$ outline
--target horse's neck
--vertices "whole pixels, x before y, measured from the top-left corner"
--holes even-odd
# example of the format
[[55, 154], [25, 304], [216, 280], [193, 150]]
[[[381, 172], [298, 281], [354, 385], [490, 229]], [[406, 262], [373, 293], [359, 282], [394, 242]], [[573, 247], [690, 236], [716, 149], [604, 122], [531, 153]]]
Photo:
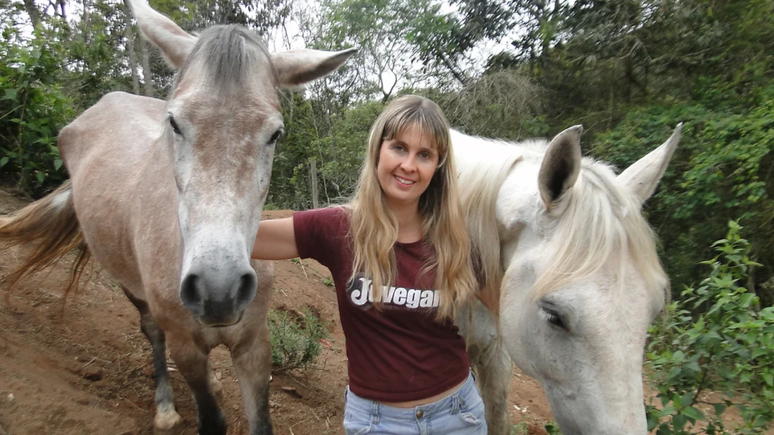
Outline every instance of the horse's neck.
[[171, 182], [174, 186], [174, 160], [160, 136], [147, 145], [148, 148], [144, 154], [138, 184], [144, 184], [149, 186], [158, 185], [161, 183]]
[[471, 237], [481, 260], [482, 269], [477, 272], [486, 276], [482, 288], [477, 294], [478, 299], [496, 316], [499, 312], [501, 266], [499, 249], [500, 243], [498, 228], [500, 224], [497, 220], [495, 204], [503, 182], [521, 156], [522, 150], [516, 144], [479, 138], [452, 131], [452, 139], [457, 170], [460, 175], [460, 191]]
[[464, 134], [455, 130], [451, 130], [451, 134], [456, 160], [464, 165], [469, 162], [479, 162], [492, 157], [494, 162], [494, 157], [507, 152], [507, 148], [510, 144], [507, 143]]

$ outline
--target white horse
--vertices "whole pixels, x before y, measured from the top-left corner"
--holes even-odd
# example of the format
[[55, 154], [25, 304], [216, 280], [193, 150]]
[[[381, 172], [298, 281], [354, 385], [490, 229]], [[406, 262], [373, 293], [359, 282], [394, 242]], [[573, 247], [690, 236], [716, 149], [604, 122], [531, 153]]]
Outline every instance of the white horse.
[[512, 374], [508, 355], [522, 371], [538, 380], [543, 386], [557, 421], [564, 435], [643, 435], [647, 433], [642, 377], [643, 353], [648, 326], [663, 308], [669, 283], [657, 257], [654, 235], [641, 212], [642, 203], [652, 195], [678, 143], [682, 125], [659, 147], [616, 176], [611, 167], [580, 155], [580, 125], [558, 134], [551, 142], [537, 141], [515, 144], [477, 138], [453, 132], [452, 138], [465, 210], [476, 253], [480, 257], [486, 288], [482, 295], [482, 302], [461, 316], [458, 322], [468, 338], [471, 359], [479, 375], [479, 385], [486, 403], [489, 434], [509, 434], [507, 396]]

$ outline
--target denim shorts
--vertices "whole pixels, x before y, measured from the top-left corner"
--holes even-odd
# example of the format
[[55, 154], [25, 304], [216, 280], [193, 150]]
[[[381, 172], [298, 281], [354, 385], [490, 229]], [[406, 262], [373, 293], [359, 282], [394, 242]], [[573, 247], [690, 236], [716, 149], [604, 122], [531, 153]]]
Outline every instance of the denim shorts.
[[487, 435], [484, 404], [476, 386], [472, 373], [461, 388], [439, 401], [410, 408], [397, 408], [358, 397], [347, 386], [344, 422], [344, 428], [347, 435]]

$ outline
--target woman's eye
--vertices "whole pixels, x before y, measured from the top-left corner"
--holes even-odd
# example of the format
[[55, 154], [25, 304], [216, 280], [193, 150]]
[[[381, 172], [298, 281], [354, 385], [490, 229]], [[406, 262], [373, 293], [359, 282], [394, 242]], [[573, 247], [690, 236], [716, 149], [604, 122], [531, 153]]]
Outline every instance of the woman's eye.
[[419, 154], [419, 156], [423, 159], [430, 159], [431, 157], [431, 155], [428, 153], [424, 152]]

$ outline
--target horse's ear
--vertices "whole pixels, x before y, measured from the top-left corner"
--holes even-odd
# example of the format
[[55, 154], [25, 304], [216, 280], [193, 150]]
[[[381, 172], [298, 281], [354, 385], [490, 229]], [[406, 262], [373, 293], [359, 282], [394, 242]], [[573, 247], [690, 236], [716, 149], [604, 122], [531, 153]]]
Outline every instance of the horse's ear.
[[541, 166], [538, 178], [539, 191], [545, 206], [550, 209], [553, 204], [577, 181], [581, 166], [581, 156], [580, 137], [584, 127], [580, 125], [576, 125], [561, 132], [550, 142]]
[[358, 49], [354, 48], [336, 52], [304, 49], [287, 51], [279, 53], [272, 54], [272, 59], [279, 76], [279, 83], [281, 87], [294, 87], [322, 77], [330, 73], [338, 68], [350, 57], [358, 51]]
[[143, 0], [126, 0], [129, 4], [137, 21], [142, 34], [159, 49], [166, 60], [173, 68], [180, 68], [192, 50], [197, 40], [197, 38], [189, 34], [183, 30], [168, 18], [153, 9]]
[[660, 146], [633, 164], [625, 170], [617, 177], [619, 181], [633, 191], [643, 203], [653, 194], [681, 138], [682, 123], [679, 123], [669, 139]]

